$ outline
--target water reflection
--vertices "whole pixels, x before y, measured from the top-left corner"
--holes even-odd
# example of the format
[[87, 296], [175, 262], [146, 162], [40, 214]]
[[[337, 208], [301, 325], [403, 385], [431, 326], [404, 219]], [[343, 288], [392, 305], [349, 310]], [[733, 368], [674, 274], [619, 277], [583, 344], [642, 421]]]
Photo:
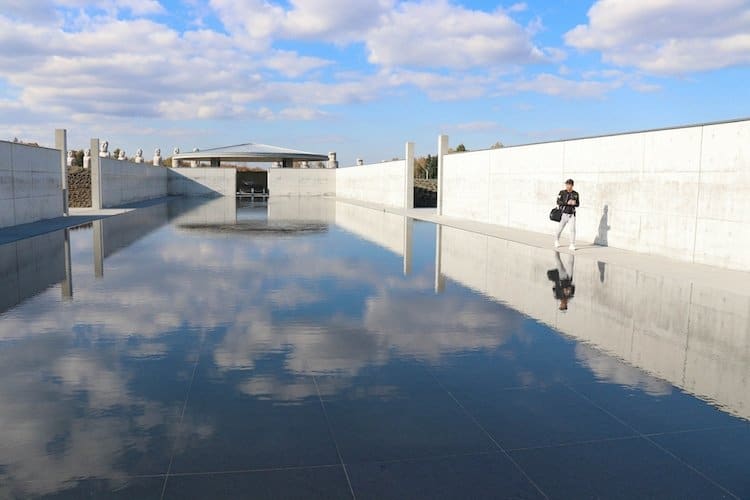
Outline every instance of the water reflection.
[[[575, 255], [571, 254], [561, 255], [557, 250], [554, 254], [556, 264], [555, 268], [547, 271], [547, 278], [554, 283], [553, 292], [556, 299], [560, 301], [558, 309], [561, 311], [567, 311], [568, 307], [568, 302], [575, 296], [575, 286], [573, 282], [574, 275]], [[567, 263], [562, 263], [564, 259]]]
[[72, 288], [69, 264], [69, 242], [68, 231], [59, 231], [11, 243], [0, 245], [0, 309], [0, 314], [18, 304], [59, 283], [63, 283], [63, 295], [68, 296], [72, 294]]
[[[226, 430], [236, 423], [239, 432], [262, 434], [265, 411], [295, 422], [319, 419], [320, 400], [399, 401], [420, 393], [419, 383], [431, 379], [420, 369], [440, 367], [478, 353], [500, 353], [508, 359], [507, 366], [493, 357], [490, 368], [511, 371], [528, 386], [539, 373], [518, 370], [526, 349], [541, 348], [525, 314], [583, 342], [573, 344], [572, 355], [596, 378], [641, 389], [651, 395], [668, 394], [674, 384], [748, 418], [748, 389], [748, 298], [725, 290], [703, 288], [700, 284], [608, 265], [604, 281], [598, 263], [579, 259], [574, 266], [571, 258], [462, 230], [414, 222], [408, 218], [329, 200], [272, 199], [264, 206], [238, 206], [224, 198], [206, 201], [182, 200], [95, 222], [90, 230], [52, 234], [0, 248], [4, 284], [0, 314], [0, 496], [41, 495], [80, 488], [87, 478], [107, 479], [111, 489], [128, 486], [125, 477], [165, 474], [174, 456], [176, 469], [189, 472], [200, 462], [222, 454], [209, 445], [233, 439]], [[224, 464], [228, 470], [259, 466], [300, 466], [289, 457], [300, 444], [291, 430], [268, 445], [273, 462], [260, 464], [266, 450], [257, 440], [245, 447], [255, 453]], [[320, 226], [326, 231], [306, 232], [292, 238], [280, 231], [260, 238], [257, 231], [215, 231], [215, 227], [245, 225], [258, 222], [269, 227]], [[554, 289], [570, 289], [567, 315], [558, 310], [547, 272], [554, 266]], [[421, 415], [434, 402], [425, 398], [412, 410]], [[313, 453], [303, 465], [329, 464]], [[50, 288], [63, 281], [62, 294]]]
[[[577, 348], [576, 355], [602, 380], [663, 393], [672, 384], [715, 404], [735, 415], [750, 419], [750, 297], [735, 287], [719, 288], [688, 279], [611, 265], [606, 266], [607, 280], [602, 280], [603, 270], [599, 262], [579, 259], [575, 264], [576, 289], [572, 286], [573, 262], [563, 263], [548, 251], [444, 226], [440, 234], [440, 268], [446, 276], [540, 321], [573, 338], [585, 342]], [[552, 298], [562, 301], [558, 290], [567, 284], [571, 288], [568, 314], [560, 308], [550, 307]], [[555, 296], [550, 297], [548, 280], [555, 277]], [[570, 284], [563, 280], [563, 274], [570, 277]], [[616, 360], [624, 360], [629, 365], [623, 365]]]

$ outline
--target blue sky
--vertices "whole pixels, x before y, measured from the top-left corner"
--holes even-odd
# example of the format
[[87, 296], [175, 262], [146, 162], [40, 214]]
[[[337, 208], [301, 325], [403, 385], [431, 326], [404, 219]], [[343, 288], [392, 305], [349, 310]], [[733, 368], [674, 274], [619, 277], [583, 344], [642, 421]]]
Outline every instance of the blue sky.
[[571, 137], [748, 117], [750, 104], [750, 3], [746, 0], [660, 0], [656, 2], [618, 0], [498, 2], [474, 0], [373, 0], [354, 2], [331, 0], [30, 0], [23, 2], [0, 0], [0, 137], [52, 143], [53, 128], [68, 128], [71, 147], [85, 147], [90, 137], [99, 137], [131, 154], [140, 147], [148, 158], [156, 147], [169, 154], [175, 146], [183, 151], [253, 141], [319, 152], [337, 151], [343, 165], [352, 165], [358, 156], [369, 162], [403, 156], [404, 141], [416, 141], [418, 155], [435, 151], [437, 134], [449, 133], [452, 146], [462, 142], [470, 149], [484, 149], [499, 140], [507, 145]]

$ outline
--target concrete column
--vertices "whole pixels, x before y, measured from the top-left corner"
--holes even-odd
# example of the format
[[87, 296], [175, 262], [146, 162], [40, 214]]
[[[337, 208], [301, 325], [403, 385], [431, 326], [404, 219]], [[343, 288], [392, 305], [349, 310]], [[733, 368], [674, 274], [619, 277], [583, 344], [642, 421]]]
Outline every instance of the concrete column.
[[211, 161], [211, 167], [214, 168], [218, 168], [221, 166], [221, 162], [219, 158], [212, 158]]
[[[102, 192], [101, 157], [97, 154], [92, 154], [91, 159], [91, 189], [92, 209], [102, 209], [103, 207]], [[99, 138], [91, 139], [90, 146], [92, 152], [99, 151]]]
[[444, 156], [448, 154], [449, 144], [449, 137], [446, 135], [440, 135], [438, 139], [438, 165], [437, 188], [437, 215], [443, 215], [442, 211], [443, 205], [442, 201], [443, 197], [443, 174]]
[[55, 148], [60, 150], [61, 160], [61, 176], [62, 184], [61, 182], [63, 203], [63, 215], [69, 215], [68, 187], [67, 164], [67, 133], [65, 129], [55, 129]]
[[414, 175], [415, 163], [414, 154], [415, 146], [414, 142], [407, 142], [405, 148], [405, 180], [404, 206], [406, 210], [414, 208]]

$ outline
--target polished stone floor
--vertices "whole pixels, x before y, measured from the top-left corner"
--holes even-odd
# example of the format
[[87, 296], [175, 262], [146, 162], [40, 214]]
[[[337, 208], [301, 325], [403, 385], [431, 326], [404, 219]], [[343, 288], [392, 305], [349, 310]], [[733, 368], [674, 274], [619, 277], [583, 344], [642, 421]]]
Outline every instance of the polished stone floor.
[[750, 498], [750, 295], [675, 277], [573, 256], [337, 202], [272, 200], [268, 206], [223, 200], [175, 201], [0, 246], [0, 498], [577, 498]]

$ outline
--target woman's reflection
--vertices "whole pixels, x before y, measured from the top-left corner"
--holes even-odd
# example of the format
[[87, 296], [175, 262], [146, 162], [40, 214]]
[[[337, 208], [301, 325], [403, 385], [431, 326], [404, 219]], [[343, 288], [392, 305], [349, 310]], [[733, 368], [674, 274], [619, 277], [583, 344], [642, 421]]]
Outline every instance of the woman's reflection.
[[[575, 286], [573, 283], [573, 279], [575, 260], [575, 255], [571, 254], [561, 255], [559, 252], [555, 252], [556, 268], [552, 269], [547, 272], [548, 279], [555, 283], [553, 290], [556, 299], [560, 301], [559, 308], [560, 311], [567, 311], [569, 300], [573, 298], [575, 293]], [[565, 258], [565, 264], [563, 261]]]

